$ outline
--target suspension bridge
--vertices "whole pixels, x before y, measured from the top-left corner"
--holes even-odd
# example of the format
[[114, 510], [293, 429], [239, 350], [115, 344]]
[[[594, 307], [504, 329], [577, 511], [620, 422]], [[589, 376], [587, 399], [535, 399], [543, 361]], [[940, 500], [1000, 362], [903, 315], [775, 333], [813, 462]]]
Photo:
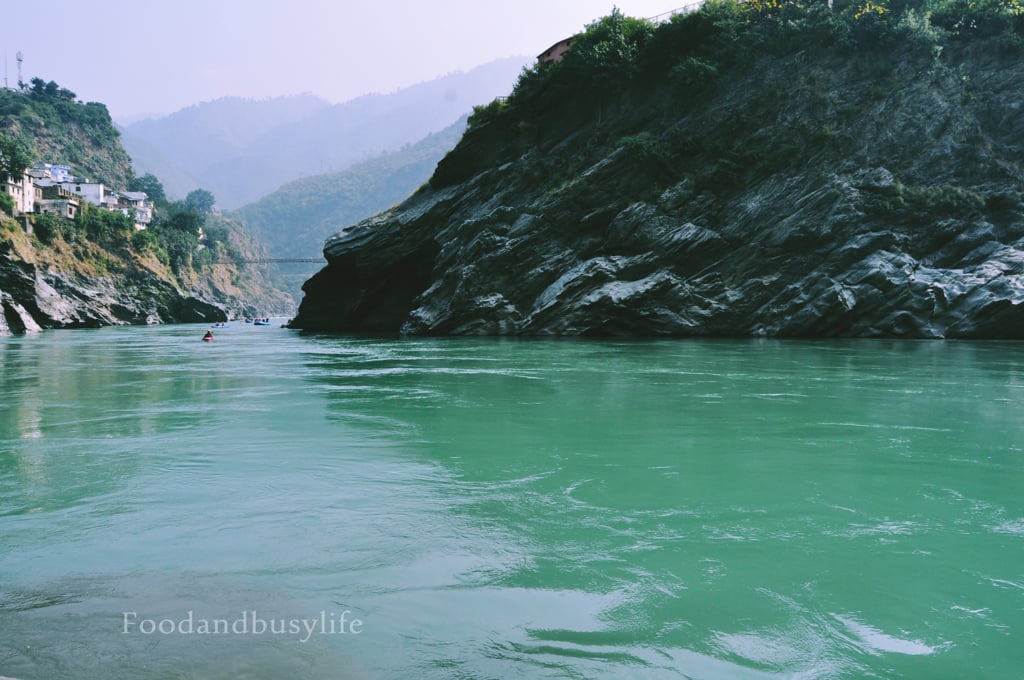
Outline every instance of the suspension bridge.
[[245, 264], [272, 264], [295, 263], [319, 263], [323, 264], [327, 261], [322, 257], [310, 258], [251, 258], [223, 259], [213, 262], [212, 264], [226, 265]]

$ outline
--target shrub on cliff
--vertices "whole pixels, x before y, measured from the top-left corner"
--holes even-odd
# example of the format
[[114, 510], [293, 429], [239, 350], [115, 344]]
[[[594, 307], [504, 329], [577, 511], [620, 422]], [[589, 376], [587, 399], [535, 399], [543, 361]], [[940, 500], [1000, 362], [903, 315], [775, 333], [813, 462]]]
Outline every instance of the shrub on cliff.
[[981, 38], [996, 38], [1008, 43], [1019, 42], [1024, 34], [1024, 4], [1019, 0], [939, 0], [930, 7], [933, 22], [947, 31], [954, 40], [965, 40]]
[[539, 99], [550, 97], [564, 104], [588, 106], [615, 96], [637, 76], [640, 66], [639, 56], [644, 46], [654, 33], [654, 26], [645, 20], [626, 17], [616, 7], [610, 15], [588, 25], [585, 31], [573, 39], [572, 47], [561, 61], [541, 63], [530, 69], [524, 69], [509, 99], [510, 103], [530, 107]]
[[509, 98], [478, 107], [469, 121], [471, 129], [486, 122], [505, 119], [533, 122], [553, 111], [563, 114], [597, 112], [609, 101], [629, 99], [638, 87], [656, 87], [668, 81], [688, 97], [698, 97], [714, 82], [716, 74], [727, 65], [750, 62], [765, 54], [791, 54], [819, 47], [839, 55], [874, 49], [897, 51], [908, 48], [936, 59], [946, 43], [973, 40], [999, 48], [1024, 51], [1024, 0], [835, 0], [831, 6], [824, 0], [707, 0], [698, 11], [678, 15], [656, 26], [647, 21], [623, 16], [617, 9], [576, 35], [562, 61], [539, 63], [523, 70]]
[[59, 238], [70, 243], [76, 242], [84, 233], [77, 222], [52, 213], [36, 215], [33, 219], [33, 232], [40, 243], [50, 245]]
[[108, 249], [121, 246], [129, 240], [134, 231], [133, 220], [119, 212], [112, 212], [86, 204], [79, 219], [80, 226], [89, 240]]

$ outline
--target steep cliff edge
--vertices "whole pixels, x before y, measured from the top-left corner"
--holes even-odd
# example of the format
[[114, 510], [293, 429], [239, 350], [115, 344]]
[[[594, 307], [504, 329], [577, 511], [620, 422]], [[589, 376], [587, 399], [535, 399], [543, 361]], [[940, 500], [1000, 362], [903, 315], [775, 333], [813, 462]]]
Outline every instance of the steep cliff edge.
[[966, 3], [910, 7], [885, 14], [856, 4], [718, 2], [657, 28], [613, 14], [588, 28], [561, 64], [540, 65], [522, 78], [509, 99], [478, 110], [463, 140], [439, 165], [429, 184], [396, 208], [340, 232], [324, 245], [328, 265], [308, 282], [294, 326], [304, 329], [418, 334], [723, 335], [910, 337], [1024, 337], [1024, 70], [1021, 15], [991, 2], [983, 14], [969, 15]]
[[211, 323], [239, 316], [252, 316], [285, 312], [290, 301], [266, 282], [259, 271], [239, 272], [236, 266], [213, 266], [200, 271], [176, 274], [150, 252], [136, 253], [127, 248], [115, 253], [86, 241], [67, 243], [61, 238], [43, 248], [14, 221], [0, 219], [0, 336], [51, 328], [82, 328], [112, 325], [201, 322]]

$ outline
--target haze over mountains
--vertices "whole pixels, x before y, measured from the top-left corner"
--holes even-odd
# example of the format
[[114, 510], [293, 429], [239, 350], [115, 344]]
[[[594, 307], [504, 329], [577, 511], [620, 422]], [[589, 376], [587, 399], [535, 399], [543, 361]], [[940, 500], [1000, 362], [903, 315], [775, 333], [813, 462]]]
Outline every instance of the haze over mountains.
[[341, 229], [384, 210], [405, 199], [428, 179], [443, 156], [457, 144], [466, 128], [466, 116], [438, 133], [430, 134], [415, 144], [358, 163], [342, 171], [295, 180], [264, 197], [235, 211], [234, 215], [241, 219], [249, 232], [263, 241], [279, 257], [301, 258], [319, 254], [319, 249], [326, 239]]
[[206, 189], [216, 195], [218, 208], [233, 209], [254, 201], [299, 178], [341, 171], [354, 164], [416, 142], [447, 127], [479, 105], [510, 92], [528, 57], [514, 57], [491, 62], [466, 72], [455, 73], [388, 94], [370, 94], [335, 106], [314, 95], [300, 95], [259, 101], [230, 98], [199, 104], [160, 119], [139, 121], [122, 127], [122, 142], [133, 159], [137, 174], [152, 173], [161, 179], [169, 196], [183, 196], [196, 187]]
[[[356, 164], [342, 171], [293, 181], [257, 201], [235, 211], [234, 216], [243, 222], [247, 231], [265, 244], [272, 255], [278, 258], [300, 258], [319, 257], [325, 240], [343, 228], [388, 209], [403, 200], [425, 183], [439, 162], [458, 142], [466, 128], [466, 115], [439, 133], [430, 134], [418, 142]], [[275, 265], [282, 287], [297, 301], [302, 298], [301, 284], [322, 267], [323, 263], [288, 263]]]

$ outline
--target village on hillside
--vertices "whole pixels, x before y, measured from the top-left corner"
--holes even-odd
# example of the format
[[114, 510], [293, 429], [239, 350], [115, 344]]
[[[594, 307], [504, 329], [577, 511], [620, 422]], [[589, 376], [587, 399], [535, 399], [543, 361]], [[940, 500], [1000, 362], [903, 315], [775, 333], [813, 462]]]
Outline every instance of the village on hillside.
[[21, 177], [9, 176], [2, 186], [2, 191], [13, 198], [15, 214], [55, 214], [70, 219], [76, 219], [81, 209], [83, 201], [111, 212], [119, 212], [132, 219], [137, 230], [144, 230], [153, 219], [153, 204], [146, 193], [111, 189], [103, 184], [72, 176], [70, 166], [45, 163], [39, 163], [23, 172]]

